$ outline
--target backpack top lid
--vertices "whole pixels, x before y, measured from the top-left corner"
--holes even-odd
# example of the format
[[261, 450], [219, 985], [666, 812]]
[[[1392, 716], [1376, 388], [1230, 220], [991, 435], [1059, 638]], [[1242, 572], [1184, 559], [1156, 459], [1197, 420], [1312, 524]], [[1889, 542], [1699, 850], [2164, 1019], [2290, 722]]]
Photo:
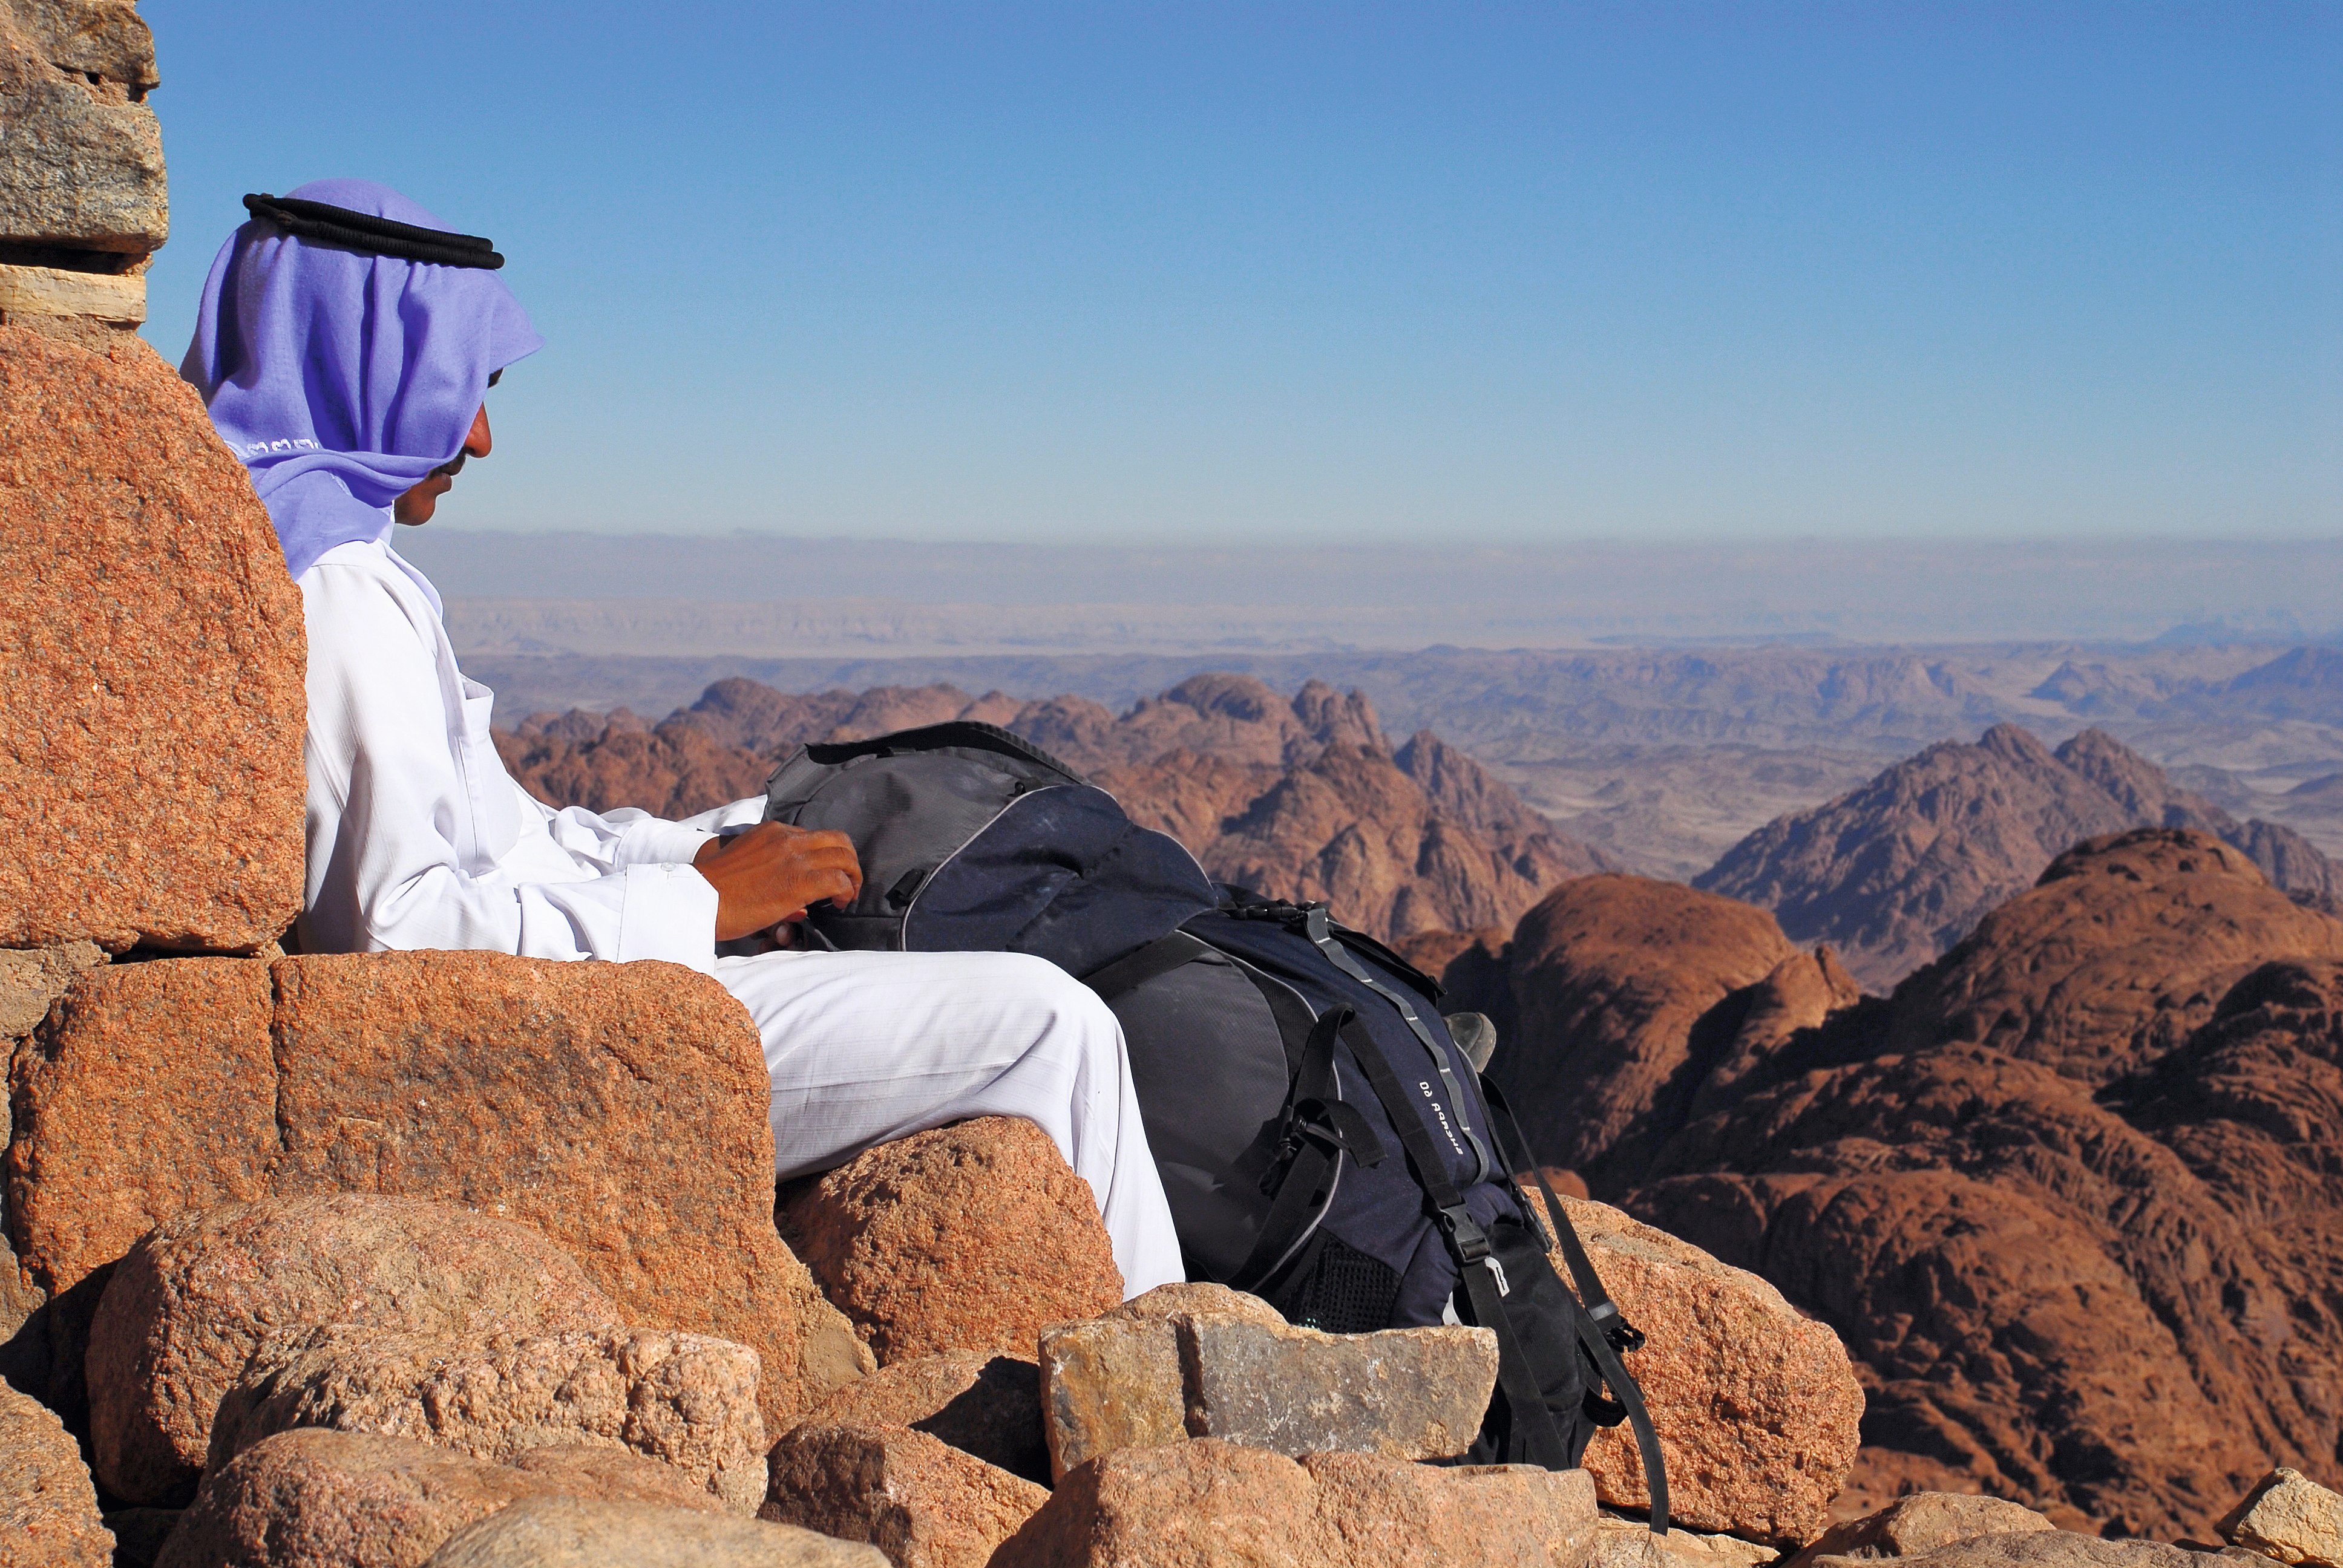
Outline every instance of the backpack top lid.
[[1208, 877], [1176, 840], [1132, 823], [1112, 797], [1043, 749], [1003, 729], [974, 721], [953, 721], [851, 742], [803, 746], [777, 768], [769, 784], [766, 819], [843, 832], [852, 840], [864, 872], [862, 891], [846, 910], [818, 907], [808, 919], [814, 934], [837, 948], [861, 950], [1014, 951], [1048, 958], [1077, 976], [1149, 942], [1217, 900]]
[[779, 813], [789, 805], [802, 802], [839, 769], [862, 759], [941, 752], [990, 760], [1011, 775], [1033, 782], [1089, 783], [1085, 777], [1037, 745], [1003, 728], [978, 720], [954, 720], [850, 741], [804, 743], [780, 763], [768, 779], [768, 819], [789, 820]]

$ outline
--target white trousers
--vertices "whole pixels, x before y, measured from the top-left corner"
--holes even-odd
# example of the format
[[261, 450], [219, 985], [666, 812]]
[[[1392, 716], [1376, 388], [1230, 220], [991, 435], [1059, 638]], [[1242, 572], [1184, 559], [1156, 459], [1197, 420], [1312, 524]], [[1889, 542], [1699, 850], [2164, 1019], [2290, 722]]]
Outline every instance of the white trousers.
[[870, 1146], [953, 1121], [987, 1115], [1022, 1117], [1039, 1125], [1091, 1188], [1130, 1297], [1185, 1277], [1180, 1249], [1135, 1101], [1120, 1023], [1095, 994], [1044, 960], [1018, 954], [788, 951], [718, 960], [717, 979], [747, 1006], [761, 1034], [770, 1082], [778, 1175], [784, 1179], [836, 1166]]

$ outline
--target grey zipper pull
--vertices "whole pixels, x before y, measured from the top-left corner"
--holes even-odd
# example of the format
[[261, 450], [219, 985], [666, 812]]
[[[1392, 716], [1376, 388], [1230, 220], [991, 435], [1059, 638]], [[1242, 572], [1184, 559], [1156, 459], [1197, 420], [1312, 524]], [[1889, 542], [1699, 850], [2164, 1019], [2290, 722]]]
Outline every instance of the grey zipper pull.
[[1493, 1252], [1482, 1261], [1493, 1275], [1501, 1298], [1510, 1295], [1510, 1288], [1506, 1274], [1498, 1258]]

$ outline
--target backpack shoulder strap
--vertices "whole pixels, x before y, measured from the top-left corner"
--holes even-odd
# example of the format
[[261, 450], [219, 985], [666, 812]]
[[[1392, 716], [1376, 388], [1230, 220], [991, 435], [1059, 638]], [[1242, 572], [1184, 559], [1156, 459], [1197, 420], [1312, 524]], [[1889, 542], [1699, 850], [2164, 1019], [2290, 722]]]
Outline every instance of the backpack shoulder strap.
[[1080, 978], [1081, 982], [1110, 1004], [1130, 990], [1215, 950], [1203, 941], [1181, 930], [1175, 930]]
[[1628, 1322], [1604, 1284], [1566, 1212], [1538, 1164], [1507, 1099], [1485, 1072], [1479, 1077], [1483, 1097], [1512, 1131], [1512, 1154], [1530, 1174], [1544, 1203], [1556, 1249], [1562, 1253], [1570, 1271], [1574, 1285], [1589, 1315], [1620, 1351], [1630, 1352], [1641, 1348], [1645, 1337]]
[[1537, 1162], [1510, 1104], [1485, 1072], [1479, 1077], [1484, 1098], [1513, 1134], [1513, 1154], [1530, 1172], [1544, 1201], [1556, 1248], [1564, 1256], [1581, 1302], [1586, 1309], [1581, 1337], [1629, 1422], [1644, 1470], [1651, 1498], [1652, 1529], [1659, 1534], [1666, 1533], [1669, 1505], [1664, 1462], [1654, 1426], [1637, 1384], [1620, 1361], [1620, 1354], [1639, 1350], [1646, 1337], [1628, 1322], [1606, 1290], [1568, 1215]]
[[[1339, 970], [1391, 1003], [1425, 1050], [1447, 1093], [1448, 1109], [1470, 1144], [1477, 1167], [1475, 1181], [1489, 1181], [1496, 1175], [1489, 1149], [1472, 1123], [1470, 1111], [1447, 1052], [1433, 1036], [1413, 1000], [1379, 980], [1361, 963], [1333, 931], [1324, 905], [1309, 905], [1304, 920], [1305, 935]], [[1389, 1112], [1396, 1119], [1402, 1115], [1399, 1106], [1392, 1105]]]

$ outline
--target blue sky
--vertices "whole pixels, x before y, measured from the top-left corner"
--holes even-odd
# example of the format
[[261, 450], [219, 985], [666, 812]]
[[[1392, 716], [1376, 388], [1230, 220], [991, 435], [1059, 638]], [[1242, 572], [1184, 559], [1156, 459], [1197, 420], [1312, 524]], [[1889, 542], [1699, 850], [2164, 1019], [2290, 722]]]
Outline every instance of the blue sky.
[[646, 5], [144, 0], [158, 41], [175, 236], [151, 273], [149, 338], [176, 361], [210, 256], [242, 215], [238, 196], [335, 174], [386, 179], [512, 257], [506, 274], [550, 343], [491, 398], [499, 447], [441, 508], [445, 527], [982, 539], [1418, 544], [1792, 536], [2331, 536], [2343, 531], [2343, 5]]

